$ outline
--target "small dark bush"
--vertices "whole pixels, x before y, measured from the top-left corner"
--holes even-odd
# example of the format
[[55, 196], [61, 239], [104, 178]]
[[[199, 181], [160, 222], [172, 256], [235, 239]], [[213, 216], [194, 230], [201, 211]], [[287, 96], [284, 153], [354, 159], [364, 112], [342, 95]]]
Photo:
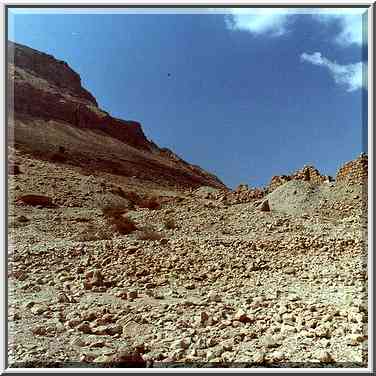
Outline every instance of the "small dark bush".
[[45, 207], [50, 208], [54, 208], [58, 206], [52, 202], [54, 201], [50, 198], [50, 197], [42, 195], [37, 195], [32, 194], [28, 195], [22, 195], [18, 197], [17, 196], [16, 202], [19, 203], [26, 205], [35, 206]]
[[120, 216], [121, 217], [112, 217], [107, 219], [108, 223], [112, 226], [113, 229], [123, 235], [126, 235], [131, 233], [136, 230], [137, 230], [137, 227], [134, 222], [130, 219], [129, 218]]
[[136, 204], [136, 206], [141, 199], [141, 198], [138, 194], [133, 191], [123, 191], [123, 198], [125, 198], [127, 199], [134, 204]]
[[171, 218], [167, 218], [169, 219], [164, 220], [164, 227], [167, 229], [175, 229], [177, 226], [175, 220]]
[[11, 162], [10, 162], [8, 166], [8, 174], [11, 175], [17, 175], [21, 173], [21, 171], [18, 164]]
[[141, 208], [147, 208], [151, 210], [155, 210], [160, 209], [160, 205], [161, 206], [156, 197], [153, 197], [149, 198], [145, 198], [139, 201], [137, 205]]
[[67, 160], [67, 156], [64, 153], [58, 152], [51, 154], [51, 161], [53, 162], [62, 163], [66, 161]]
[[103, 215], [107, 218], [120, 218], [124, 214], [127, 212], [127, 208], [125, 206], [113, 205], [109, 205], [101, 208]]
[[107, 222], [111, 227], [113, 231], [117, 231], [121, 234], [128, 234], [138, 229], [135, 224], [132, 220], [122, 215], [126, 213], [127, 208], [120, 206], [109, 206], [102, 208], [102, 212]]

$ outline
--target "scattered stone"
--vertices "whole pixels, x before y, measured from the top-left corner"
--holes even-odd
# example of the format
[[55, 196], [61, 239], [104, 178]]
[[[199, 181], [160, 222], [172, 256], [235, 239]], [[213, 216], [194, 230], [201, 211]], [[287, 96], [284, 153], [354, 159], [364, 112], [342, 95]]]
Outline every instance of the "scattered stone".
[[331, 354], [327, 351], [321, 351], [319, 354], [318, 359], [323, 363], [333, 363], [334, 361], [334, 360]]
[[131, 291], [128, 291], [128, 298], [131, 299], [135, 299], [139, 296], [138, 295], [137, 291], [133, 290], [129, 290]]
[[93, 273], [93, 276], [91, 282], [92, 286], [97, 286], [99, 287], [103, 285], [103, 276], [100, 270], [99, 269], [95, 269]]
[[83, 347], [86, 346], [86, 342], [81, 339], [80, 337], [75, 337], [77, 338], [72, 339], [70, 343], [73, 346]]
[[17, 221], [21, 223], [26, 223], [30, 221], [26, 216], [22, 215], [21, 215], [17, 217]]
[[276, 361], [278, 362], [284, 360], [286, 358], [285, 354], [281, 351], [277, 351], [273, 352], [270, 356], [272, 361]]
[[66, 324], [71, 328], [73, 328], [79, 325], [82, 321], [83, 320], [77, 319], [70, 319]]
[[96, 342], [92, 342], [89, 346], [89, 348], [101, 348], [105, 346], [105, 342], [103, 341], [94, 341]]
[[208, 296], [209, 301], [212, 302], [221, 302], [222, 300], [221, 296], [217, 293], [213, 291], [211, 291]]
[[270, 212], [270, 208], [268, 200], [265, 200], [261, 203], [260, 207], [259, 207], [261, 212]]
[[254, 355], [253, 360], [253, 362], [257, 364], [263, 364], [265, 361], [265, 353], [263, 352], [258, 352]]
[[106, 333], [110, 335], [122, 334], [123, 330], [123, 327], [119, 325], [108, 325], [106, 329]]
[[43, 336], [47, 334], [47, 328], [45, 326], [41, 325], [38, 325], [34, 327], [33, 326], [32, 331], [33, 335], [36, 335]]
[[81, 324], [77, 326], [77, 330], [83, 332], [83, 333], [88, 334], [92, 333], [92, 330], [89, 324], [90, 323], [84, 322], [82, 323]]
[[58, 293], [58, 298], [57, 298], [59, 303], [70, 303], [70, 301], [66, 294], [62, 293], [60, 293], [59, 295]]
[[264, 336], [263, 341], [262, 341], [265, 347], [268, 348], [278, 347], [280, 344], [278, 340], [275, 337], [267, 335], [268, 336]]
[[292, 267], [288, 267], [285, 269], [285, 273], [287, 274], [291, 274], [289, 275], [294, 274], [295, 274], [295, 269]]
[[248, 323], [254, 321], [248, 316], [247, 316], [244, 310], [240, 309], [235, 315], [234, 319], [242, 323]]
[[129, 347], [123, 347], [118, 349], [115, 355], [113, 355], [111, 362], [116, 364], [119, 366], [135, 367], [137, 368], [142, 367], [146, 367], [146, 363], [145, 361], [139, 353], [135, 350]]
[[81, 313], [81, 317], [83, 321], [94, 321], [97, 317], [97, 313], [93, 311], [86, 311]]
[[39, 315], [49, 310], [48, 306], [44, 305], [39, 305], [39, 304], [37, 305], [33, 305], [32, 309], [31, 307], [31, 312], [35, 315]]
[[362, 335], [358, 334], [351, 334], [348, 341], [351, 346], [356, 346], [363, 342], [365, 339], [366, 338]]
[[43, 208], [55, 208], [56, 206], [53, 202], [53, 201], [50, 197], [42, 195], [31, 194], [29, 195], [22, 195], [17, 197], [16, 202], [17, 203], [27, 205], [35, 206]]

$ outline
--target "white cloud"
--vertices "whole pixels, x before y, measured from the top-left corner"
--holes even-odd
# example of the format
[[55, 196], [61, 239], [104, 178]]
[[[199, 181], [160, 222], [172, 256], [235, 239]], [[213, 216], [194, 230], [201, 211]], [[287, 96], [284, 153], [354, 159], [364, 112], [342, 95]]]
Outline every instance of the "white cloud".
[[288, 27], [291, 20], [294, 15], [303, 14], [309, 14], [317, 21], [324, 24], [339, 22], [341, 30], [337, 35], [333, 36], [333, 40], [338, 44], [346, 46], [352, 44], [360, 45], [366, 42], [366, 38], [363, 38], [363, 23], [362, 14], [366, 13], [366, 8], [317, 8], [313, 9], [307, 8], [301, 8], [294, 9], [290, 8], [234, 8], [229, 10], [230, 14], [226, 16], [226, 21], [229, 28], [241, 30], [245, 30], [257, 35], [264, 34], [271, 36], [280, 36], [289, 31]]
[[363, 20], [362, 13], [351, 12], [350, 13], [351, 9], [343, 9], [339, 12], [324, 12], [326, 11], [319, 12], [312, 16], [317, 20], [325, 24], [329, 24], [335, 22], [339, 22], [341, 29], [338, 35], [334, 36], [334, 40], [339, 44], [345, 46], [353, 44], [361, 45], [367, 43], [366, 32], [363, 39]]
[[230, 28], [248, 31], [255, 34], [262, 34], [266, 33], [270, 36], [281, 36], [287, 32], [287, 26], [291, 10], [283, 8], [280, 9], [276, 8], [257, 8], [253, 9], [241, 8], [230, 10], [231, 14], [227, 18], [227, 24]]
[[366, 80], [363, 80], [362, 70], [364, 65], [360, 62], [352, 64], [341, 65], [326, 58], [319, 52], [315, 52], [311, 54], [303, 53], [300, 55], [302, 61], [308, 62], [314, 65], [322, 66], [328, 69], [333, 78], [336, 83], [340, 85], [345, 86], [347, 91], [350, 92], [361, 89]]

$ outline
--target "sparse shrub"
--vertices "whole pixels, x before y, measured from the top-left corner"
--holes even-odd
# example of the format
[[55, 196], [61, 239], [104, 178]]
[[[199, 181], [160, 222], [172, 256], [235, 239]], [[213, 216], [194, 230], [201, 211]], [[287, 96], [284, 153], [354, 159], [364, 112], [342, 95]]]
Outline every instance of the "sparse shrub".
[[141, 198], [138, 194], [133, 191], [128, 191], [124, 192], [123, 190], [123, 197], [130, 201], [131, 202], [136, 205], [140, 202]]
[[117, 231], [121, 234], [125, 235], [137, 230], [137, 227], [133, 221], [129, 218], [123, 216], [127, 210], [124, 206], [108, 206], [103, 208], [102, 207], [102, 212], [106, 219], [108, 225], [110, 225], [113, 231]]
[[112, 228], [118, 232], [123, 235], [126, 235], [131, 233], [138, 229], [137, 228], [137, 227], [133, 221], [129, 218], [120, 216], [121, 217], [112, 217], [107, 219], [108, 223], [111, 224]]
[[57, 153], [53, 153], [50, 158], [52, 162], [62, 163], [66, 161], [67, 160], [67, 156], [63, 153], [61, 152], [55, 152]]
[[24, 222], [21, 222], [15, 219], [11, 219], [10, 221], [9, 219], [8, 225], [8, 229], [24, 227], [28, 224]]
[[103, 214], [106, 218], [118, 218], [122, 217], [122, 215], [126, 213], [127, 210], [128, 209], [123, 206], [110, 206], [112, 205], [104, 207], [101, 209]]
[[149, 240], [154, 241], [161, 240], [163, 237], [163, 235], [156, 231], [152, 229], [148, 228], [144, 228], [144, 229], [136, 233], [138, 234], [136, 235], [139, 240]]
[[8, 174], [11, 175], [17, 175], [21, 173], [21, 171], [19, 165], [13, 162], [10, 162], [8, 165]]
[[153, 197], [141, 199], [138, 203], [137, 205], [141, 208], [147, 208], [151, 210], [155, 210], [160, 209], [160, 204], [155, 196], [153, 196]]
[[29, 218], [25, 217], [27, 216], [21, 215], [16, 218], [19, 223], [26, 223], [30, 221]]
[[90, 219], [88, 218], [83, 217], [80, 217], [73, 219], [77, 222], [81, 223], [85, 223], [90, 222]]
[[167, 229], [175, 229], [177, 226], [175, 220], [172, 218], [168, 218], [164, 220], [164, 227]]
[[46, 207], [49, 208], [54, 208], [58, 206], [53, 203], [53, 201], [50, 197], [42, 195], [37, 195], [32, 194], [28, 195], [24, 195], [17, 197], [16, 201], [19, 203], [27, 205], [36, 206]]

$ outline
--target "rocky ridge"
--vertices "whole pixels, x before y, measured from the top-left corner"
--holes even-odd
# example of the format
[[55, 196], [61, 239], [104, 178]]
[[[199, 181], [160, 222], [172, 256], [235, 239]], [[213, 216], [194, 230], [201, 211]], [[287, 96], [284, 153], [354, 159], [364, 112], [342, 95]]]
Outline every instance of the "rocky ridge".
[[[58, 152], [59, 146], [64, 148], [65, 154], [60, 161], [97, 170], [101, 170], [158, 181], [162, 184], [185, 187], [205, 185], [226, 189], [225, 185], [216, 177], [196, 166], [191, 165], [175, 155], [168, 153], [146, 138], [139, 123], [135, 121], [127, 121], [114, 118], [98, 107], [96, 100], [81, 84], [81, 78], [66, 63], [46, 54], [16, 43], [8, 42], [8, 80], [10, 97], [9, 104], [11, 118], [9, 124], [9, 142], [25, 152], [32, 153], [35, 157], [49, 159]], [[109, 143], [116, 143], [119, 153], [110, 152], [115, 147]], [[111, 158], [100, 158], [100, 154], [111, 156]], [[95, 149], [97, 143], [101, 150]]]

